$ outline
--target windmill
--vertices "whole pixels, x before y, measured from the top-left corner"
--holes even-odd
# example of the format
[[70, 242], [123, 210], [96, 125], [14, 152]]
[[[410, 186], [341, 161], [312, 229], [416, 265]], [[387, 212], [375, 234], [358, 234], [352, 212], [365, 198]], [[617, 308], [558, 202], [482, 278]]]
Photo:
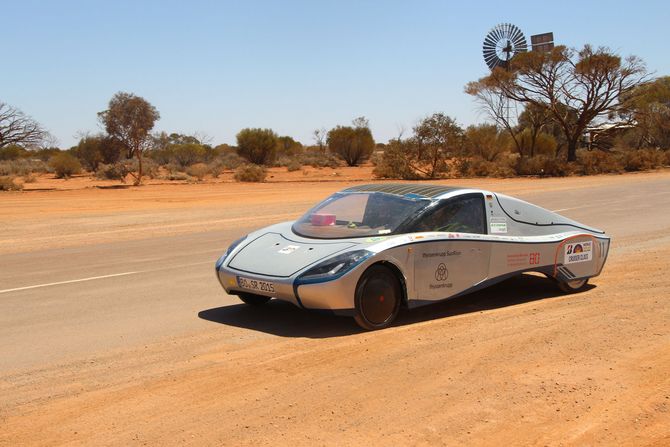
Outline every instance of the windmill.
[[492, 70], [498, 67], [505, 68], [509, 68], [509, 63], [515, 55], [521, 52], [526, 52], [528, 49], [526, 38], [520, 29], [515, 25], [508, 23], [501, 23], [492, 28], [485, 38], [483, 45], [483, 53], [484, 59], [489, 68]]

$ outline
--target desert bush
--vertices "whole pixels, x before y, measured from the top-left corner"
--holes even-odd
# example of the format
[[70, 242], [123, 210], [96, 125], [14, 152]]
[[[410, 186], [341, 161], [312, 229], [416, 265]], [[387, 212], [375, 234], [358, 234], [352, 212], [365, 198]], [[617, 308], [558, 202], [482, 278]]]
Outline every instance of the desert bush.
[[267, 176], [267, 172], [265, 168], [261, 166], [253, 164], [246, 164], [238, 167], [235, 172], [234, 177], [236, 181], [245, 182], [263, 182]]
[[129, 172], [129, 171], [125, 163], [104, 164], [102, 163], [98, 165], [98, 169], [95, 173], [95, 178], [103, 180], [119, 180], [125, 183], [125, 179]]
[[519, 134], [516, 137], [520, 147], [519, 148], [524, 155], [534, 157], [540, 155], [544, 155], [550, 157], [556, 153], [557, 145], [557, 141], [553, 135], [543, 132], [539, 132], [536, 136], [534, 145], [532, 139], [532, 134], [530, 129], [526, 128]]
[[510, 141], [509, 135], [495, 126], [490, 124], [481, 124], [474, 126], [470, 126], [466, 129], [463, 148], [466, 154], [491, 162], [502, 156], [504, 153], [509, 151]]
[[208, 171], [214, 179], [218, 177], [224, 172], [225, 168], [224, 164], [223, 164], [222, 160], [218, 159], [213, 160], [215, 161], [210, 162], [207, 166]]
[[665, 152], [654, 149], [640, 149], [638, 150], [630, 151], [623, 153], [623, 163], [625, 171], [639, 171], [648, 170], [664, 166], [666, 159]]
[[190, 166], [197, 163], [202, 163], [205, 159], [207, 155], [207, 150], [203, 145], [197, 144], [176, 144], [171, 147], [172, 157], [175, 162], [181, 166], [184, 167]]
[[19, 159], [11, 161], [0, 161], [0, 175], [7, 176], [25, 176], [31, 173], [43, 173], [48, 171], [47, 164], [38, 159]]
[[192, 181], [192, 177], [187, 174], [183, 172], [169, 172], [168, 174], [163, 177], [167, 180], [174, 181]]
[[339, 158], [335, 155], [329, 152], [323, 152], [311, 150], [303, 153], [299, 159], [302, 165], [308, 165], [317, 168], [329, 167], [334, 169], [340, 167], [340, 162]]
[[66, 179], [77, 173], [81, 172], [81, 162], [75, 157], [67, 152], [63, 152], [52, 157], [49, 161], [49, 165], [53, 168], [57, 178], [64, 178]]
[[238, 154], [253, 164], [262, 165], [271, 165], [276, 155], [278, 140], [277, 134], [270, 129], [250, 128], [244, 128], [236, 136], [237, 142]]
[[577, 162], [583, 174], [588, 175], [607, 173], [618, 173], [623, 171], [624, 169], [621, 156], [617, 153], [609, 153], [598, 150], [588, 151], [577, 151]]
[[244, 164], [245, 160], [241, 156], [234, 152], [226, 151], [221, 154], [217, 159], [221, 164], [224, 169], [230, 170], [238, 168], [240, 165]]
[[2, 176], [0, 179], [0, 191], [16, 191], [24, 189], [22, 185], [14, 181], [14, 177], [6, 176]]
[[186, 169], [186, 173], [191, 176], [195, 178], [199, 181], [202, 181], [207, 174], [208, 174], [210, 170], [207, 164], [201, 163], [197, 163], [190, 166]]
[[28, 151], [22, 147], [17, 145], [12, 144], [4, 147], [0, 148], [0, 161], [7, 161], [16, 160], [20, 158], [28, 156]]
[[410, 140], [401, 140], [397, 139], [389, 142], [384, 152], [375, 162], [376, 164], [373, 170], [373, 174], [378, 178], [414, 180], [422, 177], [410, 165], [408, 154], [409, 148], [412, 143]]
[[26, 183], [35, 183], [37, 180], [37, 176], [33, 173], [28, 173], [27, 175], [23, 176], [23, 182]]
[[471, 157], [458, 157], [453, 164], [453, 168], [459, 176], [466, 177], [510, 177], [515, 176], [516, 172], [512, 166], [514, 158], [504, 156], [504, 154], [499, 154], [497, 161], [489, 161], [482, 157], [477, 156]]
[[302, 167], [302, 165], [299, 160], [291, 160], [286, 166], [288, 172], [292, 172], [300, 170]]
[[515, 169], [518, 175], [554, 176], [565, 176], [573, 174], [577, 171], [577, 167], [562, 160], [551, 156], [541, 155], [533, 157], [527, 157], [519, 158], [516, 164]]
[[375, 142], [373, 137], [369, 128], [358, 125], [354, 127], [346, 126], [338, 126], [328, 132], [327, 140], [328, 146], [332, 152], [336, 153], [346, 162], [348, 166], [357, 166], [369, 158], [375, 149]]

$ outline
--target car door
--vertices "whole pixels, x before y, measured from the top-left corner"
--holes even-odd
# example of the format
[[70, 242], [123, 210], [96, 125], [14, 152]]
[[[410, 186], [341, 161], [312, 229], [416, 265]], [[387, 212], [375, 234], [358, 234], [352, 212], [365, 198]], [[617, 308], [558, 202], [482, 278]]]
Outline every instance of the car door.
[[486, 234], [486, 219], [483, 194], [474, 193], [455, 197], [447, 200], [428, 213], [416, 223], [415, 231], [432, 231], [447, 232], [437, 238], [428, 238], [423, 242], [417, 242], [414, 246], [414, 285], [416, 298], [420, 301], [435, 301], [447, 298], [472, 288], [487, 278], [490, 255], [490, 244], [483, 239], [470, 239], [460, 236], [464, 234]]

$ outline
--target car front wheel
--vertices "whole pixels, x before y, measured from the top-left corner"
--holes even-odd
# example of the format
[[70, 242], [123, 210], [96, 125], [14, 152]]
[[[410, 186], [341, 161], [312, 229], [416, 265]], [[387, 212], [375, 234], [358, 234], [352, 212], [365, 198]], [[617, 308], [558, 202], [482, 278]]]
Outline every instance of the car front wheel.
[[358, 325], [367, 330], [381, 329], [389, 326], [394, 320], [399, 312], [402, 294], [400, 282], [394, 273], [387, 267], [380, 265], [374, 265], [365, 271], [358, 282], [355, 294], [355, 309], [354, 318]]

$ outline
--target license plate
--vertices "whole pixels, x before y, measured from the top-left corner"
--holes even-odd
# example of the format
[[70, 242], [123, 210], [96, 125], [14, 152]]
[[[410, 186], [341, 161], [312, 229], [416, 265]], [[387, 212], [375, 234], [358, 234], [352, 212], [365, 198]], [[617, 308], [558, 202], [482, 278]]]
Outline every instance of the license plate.
[[273, 283], [264, 281], [258, 280], [237, 276], [237, 282], [239, 287], [243, 288], [248, 290], [261, 292], [266, 293], [274, 293], [275, 291]]

